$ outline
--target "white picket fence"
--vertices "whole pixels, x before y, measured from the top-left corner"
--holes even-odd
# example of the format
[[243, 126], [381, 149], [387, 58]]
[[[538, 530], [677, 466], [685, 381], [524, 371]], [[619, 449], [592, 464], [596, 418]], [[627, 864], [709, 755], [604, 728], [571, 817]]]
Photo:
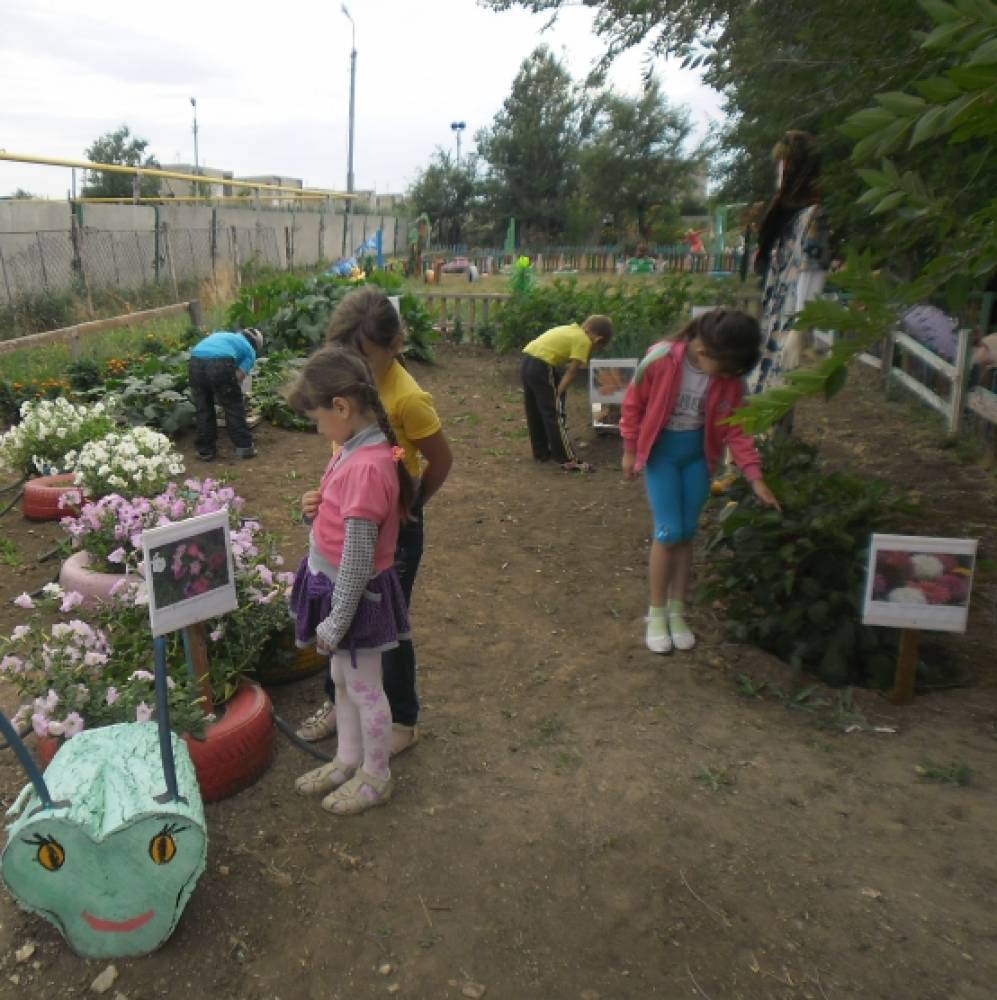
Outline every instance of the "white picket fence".
[[[971, 412], [991, 425], [997, 424], [997, 394], [979, 384], [969, 389], [972, 330], [958, 329], [955, 360], [950, 362], [899, 329], [893, 329], [878, 345], [879, 354], [864, 352], [858, 355], [859, 361], [881, 372], [884, 391], [889, 392], [893, 385], [899, 384], [944, 417], [948, 434], [953, 437], [959, 434], [967, 413]], [[813, 330], [814, 345], [830, 349], [841, 335], [835, 331]], [[920, 365], [904, 364], [911, 360], [919, 361]], [[946, 391], [938, 393], [939, 382]]]

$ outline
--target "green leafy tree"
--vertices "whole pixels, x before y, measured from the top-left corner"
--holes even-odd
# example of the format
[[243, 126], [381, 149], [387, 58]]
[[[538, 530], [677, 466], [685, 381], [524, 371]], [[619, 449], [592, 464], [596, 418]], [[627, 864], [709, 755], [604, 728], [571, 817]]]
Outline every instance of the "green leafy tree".
[[[128, 126], [123, 125], [116, 130], [102, 135], [86, 150], [85, 155], [92, 162], [156, 168], [160, 165], [153, 155], [145, 155], [149, 141], [132, 135]], [[98, 171], [88, 171], [82, 189], [83, 197], [111, 197], [128, 198], [134, 194], [133, 176], [116, 172]], [[139, 184], [139, 195], [152, 198], [159, 193], [159, 178], [142, 177]]]
[[463, 242], [465, 229], [474, 204], [476, 189], [477, 162], [474, 156], [466, 157], [463, 163], [457, 164], [449, 153], [438, 147], [430, 163], [418, 176], [408, 192], [408, 199], [414, 209], [414, 214], [426, 214], [431, 218], [436, 241], [446, 244], [458, 244]]
[[582, 103], [570, 76], [546, 47], [540, 46], [524, 61], [512, 84], [511, 91], [490, 128], [479, 131], [475, 138], [479, 154], [488, 168], [481, 189], [498, 236], [509, 217], [516, 217], [522, 240], [540, 242], [552, 239], [562, 233], [569, 213], [569, 203], [577, 189], [578, 174], [577, 163], [582, 123]]
[[[815, 300], [801, 314], [800, 325], [850, 331], [815, 369], [789, 373], [786, 386], [751, 398], [737, 420], [748, 431], [764, 430], [806, 396], [822, 393], [831, 398], [845, 383], [849, 361], [887, 333], [901, 307], [933, 297], [944, 297], [954, 312], [964, 308], [971, 290], [983, 287], [997, 271], [997, 162], [994, 157], [997, 140], [997, 6], [990, 0], [918, 0], [935, 26], [922, 40], [921, 47], [938, 56], [943, 66], [937, 74], [917, 81], [910, 89], [877, 93], [874, 104], [850, 116], [842, 130], [856, 142], [852, 155], [857, 164], [879, 160], [878, 166], [859, 170], [867, 189], [861, 200], [864, 209], [880, 220], [885, 231], [902, 237], [913, 233], [932, 249], [913, 278], [904, 281], [887, 255], [879, 261], [869, 252], [852, 254], [844, 271], [834, 280], [853, 295], [846, 304]], [[948, 182], [934, 187], [911, 163], [924, 151], [947, 163], [961, 156], [976, 169], [972, 181], [979, 191], [974, 203], [967, 203], [965, 186]]]
[[654, 209], [679, 204], [690, 190], [696, 162], [682, 152], [691, 128], [688, 115], [684, 110], [672, 108], [660, 93], [658, 82], [653, 78], [644, 93], [638, 98], [621, 97], [606, 91], [595, 103], [591, 140], [583, 147], [580, 157], [581, 186], [587, 198], [613, 217], [617, 233], [622, 234], [633, 224], [642, 240], [652, 239], [652, 224], [662, 213]]

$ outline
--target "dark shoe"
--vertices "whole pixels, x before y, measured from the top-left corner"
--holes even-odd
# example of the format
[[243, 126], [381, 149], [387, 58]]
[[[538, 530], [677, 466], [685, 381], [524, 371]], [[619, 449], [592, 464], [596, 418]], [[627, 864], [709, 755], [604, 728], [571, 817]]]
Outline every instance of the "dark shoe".
[[257, 451], [253, 445], [245, 448], [235, 448], [235, 456], [242, 459], [251, 459], [257, 457]]
[[216, 460], [216, 452], [205, 452], [197, 451], [197, 458], [201, 461], [206, 462], [210, 462]]

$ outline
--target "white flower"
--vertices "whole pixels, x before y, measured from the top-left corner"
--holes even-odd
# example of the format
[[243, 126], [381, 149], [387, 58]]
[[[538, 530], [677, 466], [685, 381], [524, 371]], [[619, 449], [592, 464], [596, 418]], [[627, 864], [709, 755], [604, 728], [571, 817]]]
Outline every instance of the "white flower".
[[903, 604], [913, 604], [922, 605], [928, 603], [925, 595], [918, 587], [901, 587], [893, 590], [887, 596], [887, 602]]
[[55, 582], [50, 582], [43, 586], [42, 591], [45, 596], [56, 598], [62, 596], [63, 590], [59, 584]]
[[916, 554], [911, 557], [911, 565], [915, 579], [924, 580], [932, 580], [940, 578], [944, 573], [944, 564], [936, 556], [927, 554]]

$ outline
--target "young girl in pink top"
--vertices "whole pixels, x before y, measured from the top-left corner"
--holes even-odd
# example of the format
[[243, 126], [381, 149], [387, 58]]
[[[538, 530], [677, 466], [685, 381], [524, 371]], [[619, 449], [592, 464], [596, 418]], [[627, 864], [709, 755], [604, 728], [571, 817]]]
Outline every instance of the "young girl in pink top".
[[623, 400], [620, 429], [624, 447], [623, 474], [631, 481], [643, 470], [654, 523], [649, 566], [650, 605], [645, 638], [648, 649], [657, 653], [691, 649], [696, 640], [683, 615], [692, 562], [692, 541], [709, 491], [710, 477], [726, 445], [762, 503], [779, 509], [778, 502], [762, 478], [761, 461], [753, 443], [737, 426], [721, 422], [742, 404], [743, 376], [756, 365], [760, 352], [760, 330], [757, 321], [739, 310], [715, 309], [693, 320], [674, 341], [655, 344], [641, 362]]
[[391, 713], [382, 683], [381, 654], [410, 636], [407, 606], [395, 565], [395, 551], [401, 518], [406, 516], [413, 497], [413, 488], [371, 374], [362, 357], [337, 347], [324, 347], [311, 356], [289, 394], [289, 404], [315, 421], [319, 433], [341, 448], [328, 465], [319, 489], [303, 494], [302, 511], [311, 522], [310, 549], [297, 571], [290, 604], [296, 618], [296, 640], [303, 646], [316, 642], [319, 653], [332, 653], [331, 672], [337, 695], [338, 743], [334, 761], [297, 778], [296, 787], [302, 794], [327, 793], [321, 806], [335, 814], [354, 814], [389, 801], [393, 787], [388, 764], [392, 734]]

